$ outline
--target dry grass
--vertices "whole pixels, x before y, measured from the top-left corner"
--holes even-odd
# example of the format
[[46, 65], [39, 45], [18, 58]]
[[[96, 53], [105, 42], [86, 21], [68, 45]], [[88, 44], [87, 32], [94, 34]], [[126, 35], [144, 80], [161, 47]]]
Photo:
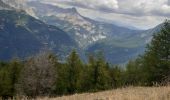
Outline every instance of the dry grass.
[[130, 87], [121, 89], [117, 89], [115, 90], [102, 92], [94, 93], [74, 94], [76, 95], [67, 96], [52, 98], [40, 98], [37, 100], [170, 100], [170, 86], [166, 86], [168, 87]]

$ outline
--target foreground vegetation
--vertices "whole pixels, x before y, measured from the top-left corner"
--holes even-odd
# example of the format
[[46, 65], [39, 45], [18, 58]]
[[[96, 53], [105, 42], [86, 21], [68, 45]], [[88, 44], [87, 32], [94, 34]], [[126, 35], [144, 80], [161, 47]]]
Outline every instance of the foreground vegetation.
[[23, 96], [33, 97], [34, 98], [38, 96], [56, 96], [72, 94], [76, 93], [89, 92], [94, 92], [112, 89], [129, 86], [144, 86], [163, 85], [167, 85], [170, 81], [170, 28], [169, 21], [166, 21], [163, 26], [161, 32], [155, 34], [151, 43], [147, 47], [147, 49], [144, 55], [139, 57], [134, 61], [130, 61], [127, 65], [125, 69], [120, 68], [122, 67], [111, 65], [106, 62], [102, 54], [100, 53], [93, 55], [89, 55], [88, 63], [83, 63], [80, 59], [78, 55], [74, 49], [67, 58], [66, 62], [62, 62], [58, 61], [57, 57], [51, 53], [47, 53], [43, 52], [27, 59], [27, 60], [23, 61], [17, 60], [13, 60], [9, 62], [0, 62], [0, 95], [4, 98]]
[[119, 89], [112, 90], [103, 92], [91, 93], [76, 94], [69, 96], [63, 96], [55, 98], [47, 98], [49, 97], [43, 98], [37, 98], [37, 100], [49, 100], [47, 99], [54, 100], [169, 100], [170, 98], [170, 87], [166, 86], [168, 87], [131, 87]]

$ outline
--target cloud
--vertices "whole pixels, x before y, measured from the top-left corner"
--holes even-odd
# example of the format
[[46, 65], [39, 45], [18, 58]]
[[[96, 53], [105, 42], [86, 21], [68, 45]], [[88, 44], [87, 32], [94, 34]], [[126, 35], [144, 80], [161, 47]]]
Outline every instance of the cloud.
[[168, 5], [170, 5], [170, 0], [168, 0]]
[[106, 10], [104, 11], [110, 10], [108, 11], [112, 10], [117, 9], [119, 8], [118, 3], [118, 1], [116, 0], [68, 0], [63, 3], [65, 3], [69, 5], [77, 6], [83, 8], [91, 9], [98, 10]]
[[[70, 7], [74, 6], [75, 7], [79, 10], [81, 14], [83, 14], [83, 15], [91, 18], [96, 16], [98, 17], [105, 18], [111, 20], [116, 20], [120, 22], [123, 21], [126, 23], [130, 23], [136, 25], [140, 27], [152, 27], [157, 24], [163, 22], [165, 18], [170, 18], [170, 0], [38, 0], [41, 1], [45, 1], [50, 3], [54, 3], [60, 5], [62, 5]], [[80, 11], [80, 9], [85, 9], [83, 10]]]
[[88, 17], [94, 19], [98, 19], [100, 21], [102, 19], [108, 22], [116, 24], [114, 23], [118, 23], [127, 26], [133, 26], [139, 29], [148, 29], [152, 28], [161, 23], [165, 20], [165, 17], [157, 16], [134, 16], [126, 14], [109, 13], [101, 13], [100, 11], [96, 11], [84, 9], [79, 9], [79, 13], [80, 11], [82, 15], [86, 17]]
[[68, 5], [74, 6], [82, 8], [97, 10], [103, 12], [111, 13], [126, 14], [134, 16], [150, 16], [154, 15], [159, 16], [166, 16], [170, 17], [170, 0], [137, 0], [48, 0], [50, 1], [54, 1], [67, 4]]
[[170, 5], [169, 7], [170, 0], [156, 0], [158, 1], [152, 0], [135, 0], [137, 1], [133, 0], [126, 0], [126, 2], [123, 0], [119, 0], [119, 10], [117, 10], [118, 13], [127, 14], [129, 14], [135, 16], [153, 16], [151, 15], [156, 16], [166, 16], [170, 17]]

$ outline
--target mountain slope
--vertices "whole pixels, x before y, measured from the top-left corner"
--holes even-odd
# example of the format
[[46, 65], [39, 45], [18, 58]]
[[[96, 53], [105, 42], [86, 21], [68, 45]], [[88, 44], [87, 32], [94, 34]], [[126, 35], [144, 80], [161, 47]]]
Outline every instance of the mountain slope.
[[[150, 43], [150, 41], [152, 38], [153, 33], [157, 32], [160, 30], [160, 26], [157, 26], [156, 28], [148, 30], [134, 30], [122, 27], [107, 23], [96, 21], [89, 18], [87, 18], [78, 13], [77, 9], [75, 8], [63, 8], [49, 4], [44, 4], [46, 3], [36, 1], [27, 3], [28, 7], [34, 10], [33, 14], [37, 14], [36, 15], [34, 15], [44, 22], [39, 22], [44, 24], [47, 23], [55, 26], [50, 26], [52, 27], [56, 26], [65, 31], [64, 34], [66, 34], [69, 39], [67, 40], [70, 41], [74, 41], [66, 43], [67, 42], [63, 40], [61, 42], [59, 37], [58, 39], [59, 41], [53, 39], [60, 36], [56, 35], [53, 36], [47, 32], [41, 36], [43, 34], [35, 35], [35, 37], [39, 39], [38, 40], [42, 46], [38, 47], [41, 48], [45, 48], [45, 47], [57, 52], [62, 58], [66, 57], [71, 48], [77, 48], [80, 55], [84, 60], [86, 54], [95, 53], [101, 50], [104, 54], [106, 59], [111, 63], [116, 64], [120, 64], [125, 63], [131, 59], [133, 59], [144, 52], [146, 44]], [[30, 25], [35, 27], [32, 27], [37, 29], [35, 30], [26, 25], [26, 29], [31, 30], [29, 29], [34, 30], [33, 33], [34, 33], [38, 32], [36, 30], [43, 30], [42, 28], [48, 27], [47, 29], [49, 29], [48, 25], [47, 26], [38, 24], [39, 25]], [[25, 22], [21, 20], [20, 21], [16, 21], [18, 25], [19, 24], [25, 28]], [[38, 21], [28, 21], [34, 24]], [[50, 35], [51, 37], [52, 38], [48, 39], [50, 37], [45, 35]], [[40, 39], [39, 37], [44, 37]], [[60, 46], [60, 45], [64, 45], [65, 46]], [[45, 31], [41, 31], [42, 33]], [[77, 46], [75, 45], [78, 44]]]
[[1, 0], [4, 4], [16, 9], [20, 9], [24, 8], [24, 7], [26, 4], [26, 0]]
[[79, 14], [75, 8], [62, 8], [55, 6], [51, 6], [53, 5], [46, 4], [39, 2], [31, 2], [27, 5], [29, 5], [34, 8], [34, 10], [38, 17], [45, 22], [49, 24], [54, 25], [62, 29], [68, 33], [79, 45], [79, 47], [84, 48], [90, 44], [95, 42], [98, 40], [102, 40], [100, 39], [106, 38], [105, 33], [101, 30], [99, 26], [97, 26], [97, 23], [94, 23], [88, 20]]
[[140, 32], [139, 30], [131, 30], [127, 28], [121, 27], [115, 25], [97, 21], [87, 18], [78, 13], [77, 9], [75, 8], [63, 8], [56, 6], [51, 5], [35, 1], [37, 2], [31, 2], [27, 4], [33, 7], [35, 12], [40, 19], [49, 24], [59, 27], [68, 33], [79, 45], [79, 47], [84, 48], [85, 48], [90, 45], [96, 43], [97, 41], [105, 39], [111, 36], [111, 37], [123, 39], [130, 36], [135, 33]]
[[34, 54], [38, 52], [43, 49], [47, 49], [53, 51], [59, 55], [61, 57], [65, 57], [72, 49], [76, 47], [75, 41], [71, 39], [65, 32], [54, 26], [48, 25], [28, 15], [24, 12], [13, 11], [5, 10], [0, 10], [0, 49], [0, 59], [5, 60], [11, 59], [11, 58], [15, 56], [23, 58]]
[[4, 2], [3, 0], [0, 0], [0, 10], [9, 10], [14, 8]]
[[96, 42], [96, 43], [89, 46], [88, 47], [86, 50], [86, 53], [95, 53], [99, 51], [102, 51], [105, 56], [107, 60], [108, 61], [113, 63], [114, 64], [123, 64], [131, 60], [135, 59], [138, 55], [143, 54], [146, 48], [146, 45], [150, 43], [152, 38], [153, 34], [157, 33], [161, 30], [162, 26], [162, 24], [159, 25], [155, 27], [155, 28], [143, 31], [137, 31], [137, 33], [133, 33], [127, 37], [125, 33], [125, 37], [127, 38], [117, 38], [117, 39], [112, 36], [110, 36], [110, 38], [105, 39], [101, 41]]
[[80, 15], [76, 9], [77, 8], [63, 8], [40, 2], [30, 2], [29, 5], [35, 8], [34, 9], [34, 10], [39, 18], [45, 22], [52, 25], [59, 27], [68, 33], [77, 43], [82, 50], [86, 54], [94, 53], [98, 51], [102, 51], [105, 55], [106, 58], [109, 62], [118, 64], [127, 62], [130, 59], [132, 59], [143, 52], [146, 44], [149, 40], [145, 31], [139, 30], [133, 30], [126, 28], [107, 23], [92, 20], [92, 19], [87, 18]]

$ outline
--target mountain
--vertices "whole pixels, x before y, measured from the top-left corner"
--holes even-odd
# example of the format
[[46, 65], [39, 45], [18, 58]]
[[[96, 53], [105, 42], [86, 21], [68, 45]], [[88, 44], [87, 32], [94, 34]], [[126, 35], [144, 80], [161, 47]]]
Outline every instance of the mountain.
[[[31, 1], [26, 4], [27, 8], [23, 8], [27, 12], [29, 8], [34, 13], [29, 13], [32, 17], [27, 14], [21, 10], [13, 11], [2, 11], [0, 15], [5, 22], [0, 27], [4, 30], [1, 33], [1, 42], [2, 51], [0, 55], [2, 57], [7, 57], [1, 59], [7, 59], [13, 56], [18, 56], [23, 58], [30, 55], [34, 54], [43, 49], [48, 47], [52, 51], [58, 54], [63, 60], [73, 48], [77, 49], [79, 54], [84, 61], [86, 60], [85, 56], [89, 54], [99, 52], [97, 51], [102, 51], [107, 61], [113, 64], [123, 64], [127, 62], [131, 59], [136, 58], [140, 54], [144, 53], [146, 44], [150, 43], [153, 34], [159, 31], [162, 25], [160, 25], [152, 29], [146, 30], [139, 30], [131, 29], [104, 22], [97, 21], [83, 16], [78, 12], [76, 8], [64, 8], [57, 6], [52, 5], [37, 1]], [[28, 38], [24, 39], [24, 34]], [[24, 44], [28, 44], [28, 47], [24, 46]], [[22, 44], [22, 47], [18, 46]], [[19, 42], [14, 41], [18, 40]]]
[[33, 7], [34, 10], [39, 19], [49, 24], [54, 25], [58, 27], [67, 32], [70, 37], [75, 40], [84, 53], [85, 54], [96, 53], [94, 52], [100, 51], [104, 52], [106, 58], [109, 62], [118, 64], [127, 62], [130, 59], [132, 59], [143, 52], [145, 48], [144, 48], [147, 42], [148, 44], [149, 39], [150, 39], [144, 30], [134, 30], [127, 28], [108, 23], [93, 20], [85, 17], [80, 14], [79, 13], [76, 8], [63, 8], [49, 4], [46, 4], [42, 2], [36, 2], [29, 2], [28, 5], [32, 7]]
[[30, 15], [36, 18], [35, 14], [33, 10], [33, 9], [28, 6], [27, 5], [27, 0], [0, 0], [0, 10], [15, 10], [19, 11], [23, 10], [24, 11]]
[[133, 30], [115, 25], [103, 22], [96, 21], [89, 18], [83, 16], [78, 12], [76, 8], [63, 8], [49, 4], [46, 4], [42, 2], [34, 1], [35, 2], [30, 2], [27, 4], [34, 8], [34, 10], [38, 18], [46, 23], [57, 26], [58, 27], [67, 32], [79, 45], [79, 47], [84, 49], [90, 45], [91, 45], [101, 40], [103, 40], [111, 37], [115, 39], [126, 39], [126, 38], [131, 36], [132, 35], [141, 32], [141, 30]]
[[7, 5], [9, 5], [9, 6], [14, 8], [17, 9], [23, 9], [24, 8], [26, 4], [26, 0], [2, 0], [0, 1]]
[[60, 29], [55, 26], [45, 24], [45, 23], [39, 20], [38, 20], [22, 11], [8, 10], [0, 10], [0, 49], [0, 59], [3, 60], [8, 60], [12, 58], [13, 57], [17, 57], [24, 58], [33, 55], [38, 52], [42, 50], [47, 49], [54, 52], [60, 57], [62, 58], [67, 56], [70, 51], [74, 48], [76, 48], [76, 44], [75, 41], [70, 38], [69, 35]]
[[163, 25], [164, 24], [161, 24], [151, 29], [143, 31], [137, 31], [134, 35], [134, 33], [128, 36], [130, 37], [122, 38], [123, 39], [117, 38], [117, 39], [112, 37], [105, 39], [101, 41], [96, 42], [95, 44], [91, 45], [86, 49], [86, 53], [95, 53], [99, 51], [102, 51], [105, 56], [107, 61], [112, 62], [114, 64], [124, 64], [131, 60], [135, 59], [138, 55], [143, 54], [146, 48], [146, 45], [150, 43], [152, 39], [153, 35], [153, 34], [158, 33], [161, 29]]
[[46, 4], [39, 2], [35, 1], [37, 2], [31, 2], [27, 4], [34, 8], [34, 10], [36, 14], [40, 19], [49, 24], [54, 25], [60, 28], [65, 31], [78, 43], [79, 47], [84, 48], [88, 46], [88, 45], [93, 43], [104, 38], [106, 38], [106, 34], [102, 31], [101, 27], [97, 25], [98, 24], [89, 19], [84, 17], [79, 14], [76, 8], [63, 8], [55, 6], [49, 5], [51, 4]]
[[14, 9], [14, 8], [7, 4], [2, 0], [0, 0], [0, 10], [7, 10]]
[[132, 25], [127, 24], [129, 23], [124, 23], [112, 20], [105, 19], [96, 17], [95, 20], [102, 22], [113, 24], [117, 26], [123, 27], [133, 30], [143, 30]]

